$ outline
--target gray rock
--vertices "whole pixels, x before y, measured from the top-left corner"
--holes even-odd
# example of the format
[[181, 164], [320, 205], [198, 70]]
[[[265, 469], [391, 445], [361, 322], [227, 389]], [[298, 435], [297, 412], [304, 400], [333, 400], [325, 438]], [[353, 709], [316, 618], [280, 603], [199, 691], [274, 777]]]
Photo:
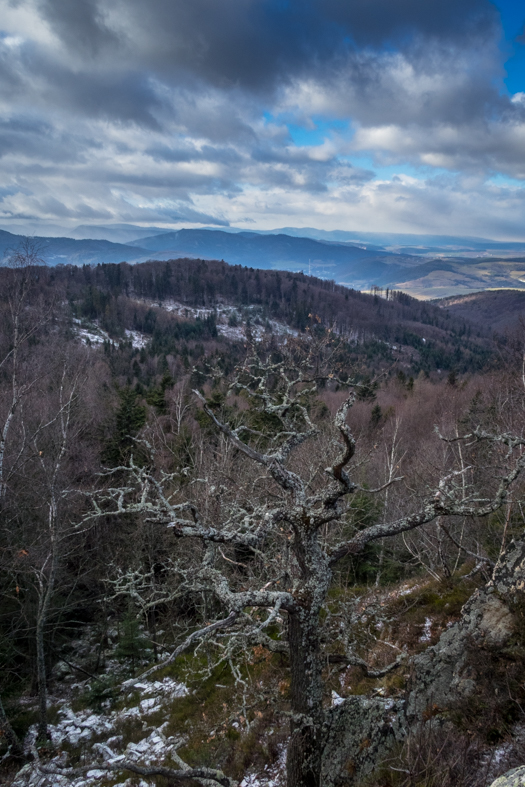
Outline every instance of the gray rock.
[[[523, 596], [525, 589], [525, 541], [511, 542], [498, 562], [492, 578], [486, 585], [475, 592], [463, 607], [461, 619], [442, 634], [438, 643], [412, 659], [405, 702], [351, 697], [327, 712], [327, 742], [323, 753], [322, 768], [322, 787], [340, 787], [357, 783], [378, 765], [398, 742], [402, 742], [411, 730], [415, 730], [427, 719], [446, 719], [446, 712], [477, 690], [478, 676], [473, 658], [477, 653], [485, 653], [487, 657], [504, 647], [514, 633], [518, 622], [512, 611], [513, 603]], [[508, 773], [517, 773], [516, 780], [511, 782], [497, 780], [492, 787], [525, 787], [525, 767]]]
[[476, 689], [476, 676], [471, 667], [470, 658], [472, 651], [481, 649], [487, 652], [496, 651], [504, 646], [515, 631], [517, 622], [509, 607], [518, 594], [523, 594], [525, 578], [525, 542], [516, 541], [511, 543], [496, 567], [492, 578], [486, 585], [475, 592], [463, 607], [461, 619], [441, 635], [437, 644], [429, 648], [413, 660], [406, 712], [410, 723], [416, 723], [431, 709], [446, 709], [451, 707], [459, 700], [473, 694]]
[[509, 771], [505, 774], [494, 781], [490, 787], [525, 787], [525, 766], [520, 766]]
[[377, 698], [369, 699], [359, 696], [347, 698], [342, 704], [331, 709], [329, 716], [329, 726], [326, 743], [323, 754], [321, 784], [325, 787], [336, 787], [352, 783], [354, 779], [360, 779], [372, 772], [379, 762], [389, 753], [396, 743], [403, 740], [407, 733], [402, 703]]

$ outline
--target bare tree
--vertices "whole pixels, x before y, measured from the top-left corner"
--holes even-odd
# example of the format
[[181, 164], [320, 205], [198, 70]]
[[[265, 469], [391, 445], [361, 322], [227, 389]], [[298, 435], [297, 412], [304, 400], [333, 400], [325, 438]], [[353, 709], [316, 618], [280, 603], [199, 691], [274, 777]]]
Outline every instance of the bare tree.
[[[60, 561], [64, 556], [66, 542], [78, 533], [77, 523], [68, 521], [67, 512], [63, 510], [65, 500], [76, 493], [64, 484], [64, 468], [74, 435], [74, 413], [79, 397], [79, 389], [84, 381], [83, 368], [74, 370], [72, 376], [66, 359], [58, 387], [56, 409], [41, 422], [32, 439], [35, 460], [40, 467], [45, 523], [45, 544], [41, 561], [32, 566], [37, 596], [36, 626], [35, 624], [39, 702], [39, 739], [47, 738], [47, 678], [45, 644], [45, 633], [57, 581]], [[50, 440], [50, 431], [55, 432]]]
[[[321, 765], [326, 735], [325, 685], [322, 672], [328, 663], [358, 665], [368, 674], [378, 677], [397, 667], [401, 658], [374, 671], [351, 650], [349, 632], [326, 633], [323, 615], [337, 565], [348, 556], [358, 556], [369, 543], [405, 534], [439, 518], [451, 516], [486, 516], [506, 503], [510, 489], [525, 469], [524, 438], [476, 430], [463, 437], [449, 439], [450, 468], [413, 510], [401, 516], [362, 527], [353, 527], [351, 501], [356, 494], [382, 494], [402, 479], [389, 472], [387, 482], [372, 490], [359, 483], [355, 462], [356, 442], [347, 421], [360, 385], [327, 371], [336, 360], [329, 345], [289, 343], [277, 355], [251, 352], [226, 391], [247, 401], [252, 418], [240, 423], [226, 417], [196, 389], [195, 395], [212, 425], [236, 454], [238, 471], [253, 472], [250, 497], [240, 496], [238, 482], [222, 488], [216, 505], [201, 505], [208, 497], [197, 489], [209, 491], [214, 481], [204, 473], [190, 484], [180, 482], [180, 476], [131, 461], [128, 468], [116, 468], [108, 474], [108, 489], [95, 499], [93, 517], [134, 513], [169, 529], [178, 540], [196, 542], [201, 561], [194, 567], [178, 566], [185, 589], [214, 598], [216, 614], [214, 621], [192, 632], [165, 661], [139, 676], [143, 678], [203, 640], [220, 645], [220, 658], [232, 662], [241, 645], [257, 645], [288, 655], [291, 681], [291, 735], [287, 756], [287, 787], [320, 787]], [[465, 478], [473, 468], [454, 459], [455, 446], [461, 444], [474, 451], [477, 446], [505, 447], [505, 459], [490, 488], [481, 492]], [[344, 385], [348, 391], [335, 416], [332, 429], [326, 436], [311, 415], [312, 405], [321, 386]], [[127, 475], [125, 485], [110, 486], [124, 471]], [[331, 461], [318, 464], [331, 452]]]
[[[77, 516], [81, 517], [77, 502], [84, 500], [71, 482], [77, 470], [71, 457], [78, 451], [77, 441], [87, 419], [82, 415], [81, 398], [86, 386], [86, 353], [78, 347], [53, 348], [47, 359], [47, 374], [39, 372], [25, 395], [24, 406], [17, 412], [16, 427], [11, 437], [18, 439], [15, 470], [10, 464], [9, 486], [3, 500], [2, 543], [2, 567], [6, 580], [3, 592], [19, 601], [23, 628], [34, 638], [36, 655], [35, 676], [38, 689], [39, 721], [39, 739], [47, 738], [47, 688], [49, 655], [46, 650], [51, 621], [58, 611], [54, 607], [64, 561], [74, 553], [82, 538], [82, 528], [78, 528]], [[66, 587], [62, 586], [59, 591], [67, 598]]]
[[0, 358], [0, 369], [10, 378], [10, 394], [7, 398], [0, 419], [0, 500], [4, 498], [11, 473], [16, 472], [17, 461], [24, 453], [24, 442], [18, 447], [11, 468], [6, 467], [6, 452], [9, 436], [17, 410], [36, 382], [38, 375], [33, 368], [29, 376], [25, 373], [23, 351], [50, 317], [51, 309], [41, 304], [31, 304], [30, 296], [35, 283], [35, 267], [44, 263], [39, 254], [40, 250], [37, 243], [31, 238], [24, 238], [16, 249], [6, 256], [5, 265], [8, 274], [5, 283], [7, 290], [7, 309], [3, 316], [2, 337], [6, 345]]

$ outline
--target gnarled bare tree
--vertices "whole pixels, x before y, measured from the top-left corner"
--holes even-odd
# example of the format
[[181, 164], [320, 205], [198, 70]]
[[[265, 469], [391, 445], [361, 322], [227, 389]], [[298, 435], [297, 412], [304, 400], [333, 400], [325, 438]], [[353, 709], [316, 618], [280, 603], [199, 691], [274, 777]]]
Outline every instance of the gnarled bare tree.
[[[322, 672], [329, 662], [360, 666], [375, 677], [397, 667], [399, 658], [381, 670], [369, 671], [366, 663], [350, 650], [348, 632], [339, 633], [339, 651], [324, 630], [323, 613], [338, 564], [348, 556], [358, 556], [368, 544], [411, 531], [437, 519], [452, 516], [485, 516], [505, 504], [510, 488], [525, 469], [524, 438], [475, 430], [460, 441], [474, 450], [479, 444], [506, 448], [500, 472], [493, 474], [493, 487], [481, 492], [466, 479], [472, 466], [454, 463], [455, 437], [450, 442], [450, 469], [409, 513], [390, 521], [386, 509], [382, 521], [363, 527], [352, 527], [352, 499], [357, 494], [380, 494], [401, 479], [390, 473], [387, 483], [373, 490], [360, 485], [355, 466], [356, 442], [347, 421], [360, 385], [352, 380], [344, 381], [327, 370], [335, 359], [330, 346], [312, 342], [290, 342], [277, 353], [251, 351], [226, 391], [248, 402], [250, 417], [240, 424], [226, 417], [198, 389], [194, 393], [214, 429], [236, 452], [238, 468], [247, 464], [256, 469], [251, 482], [252, 495], [239, 494], [235, 483], [211, 490], [212, 479], [205, 475], [194, 480], [194, 486], [178, 482], [178, 475], [131, 462], [129, 468], [117, 468], [107, 477], [126, 475], [126, 483], [109, 486], [96, 501], [93, 516], [134, 512], [170, 529], [177, 538], [195, 543], [196, 565], [180, 570], [184, 588], [215, 598], [217, 617], [208, 625], [194, 632], [164, 661], [139, 677], [143, 678], [200, 641], [220, 636], [233, 649], [241, 641], [288, 654], [291, 680], [291, 735], [287, 756], [287, 787], [320, 787], [322, 758], [327, 733], [326, 692]], [[320, 430], [311, 409], [321, 386], [346, 386], [347, 393], [335, 415], [331, 434], [319, 443]], [[193, 492], [199, 486], [215, 493], [215, 505], [201, 505], [207, 494]], [[319, 463], [331, 451], [332, 461]]]

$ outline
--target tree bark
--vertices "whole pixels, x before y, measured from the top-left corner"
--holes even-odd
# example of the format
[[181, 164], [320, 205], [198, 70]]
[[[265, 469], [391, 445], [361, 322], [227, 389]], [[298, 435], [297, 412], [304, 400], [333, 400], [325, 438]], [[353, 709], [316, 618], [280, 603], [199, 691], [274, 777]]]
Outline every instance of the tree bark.
[[39, 614], [37, 619], [36, 632], [37, 666], [38, 697], [39, 703], [39, 713], [38, 736], [39, 740], [44, 740], [48, 737], [47, 718], [47, 673], [45, 659], [44, 632], [46, 618], [46, 614]]
[[52, 542], [51, 567], [46, 583], [45, 578], [41, 577], [38, 609], [37, 613], [36, 628], [37, 670], [39, 710], [38, 738], [45, 741], [48, 737], [47, 704], [47, 676], [45, 646], [45, 627], [47, 623], [49, 608], [54, 589], [58, 559], [56, 552], [56, 541], [53, 537]]
[[11, 750], [12, 755], [16, 757], [23, 757], [23, 747], [18, 737], [12, 727], [8, 719], [0, 696], [0, 729], [3, 733]]
[[322, 671], [319, 636], [319, 615], [314, 611], [302, 608], [297, 612], [288, 615], [288, 637], [290, 652], [291, 692], [291, 704], [292, 710], [291, 735], [287, 757], [287, 787], [320, 787], [321, 769], [323, 724], [324, 716], [322, 704], [323, 692]]

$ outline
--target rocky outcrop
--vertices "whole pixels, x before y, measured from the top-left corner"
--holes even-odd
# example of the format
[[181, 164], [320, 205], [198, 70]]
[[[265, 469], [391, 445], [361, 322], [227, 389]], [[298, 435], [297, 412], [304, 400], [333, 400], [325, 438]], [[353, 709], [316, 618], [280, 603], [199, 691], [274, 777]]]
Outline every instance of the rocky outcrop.
[[525, 787], [525, 765], [520, 767], [516, 768], [509, 771], [505, 774], [494, 781], [490, 787]]
[[361, 777], [371, 773], [379, 762], [383, 759], [395, 745], [406, 737], [407, 732], [402, 703], [378, 698], [370, 699], [356, 696], [349, 698], [330, 712], [330, 721], [324, 750], [321, 782], [324, 787], [341, 787], [351, 783], [356, 776]]
[[443, 634], [437, 644], [414, 658], [409, 666], [409, 677], [405, 702], [350, 697], [342, 704], [328, 712], [328, 736], [323, 758], [323, 787], [340, 787], [354, 784], [373, 770], [395, 744], [403, 740], [410, 730], [414, 730], [428, 719], [439, 717], [475, 693], [482, 675], [491, 659], [505, 648], [515, 635], [518, 627], [515, 609], [525, 598], [525, 541], [513, 541], [500, 558], [490, 581], [482, 588], [476, 591], [463, 607], [460, 620]]
[[489, 655], [503, 648], [515, 632], [517, 621], [512, 609], [525, 593], [525, 542], [520, 541], [511, 543], [496, 565], [491, 580], [482, 588], [476, 591], [463, 607], [461, 619], [443, 634], [437, 644], [413, 659], [407, 697], [406, 714], [409, 724], [420, 721], [425, 713], [434, 715], [450, 707], [475, 692], [478, 677], [473, 664], [475, 654], [484, 651]]

